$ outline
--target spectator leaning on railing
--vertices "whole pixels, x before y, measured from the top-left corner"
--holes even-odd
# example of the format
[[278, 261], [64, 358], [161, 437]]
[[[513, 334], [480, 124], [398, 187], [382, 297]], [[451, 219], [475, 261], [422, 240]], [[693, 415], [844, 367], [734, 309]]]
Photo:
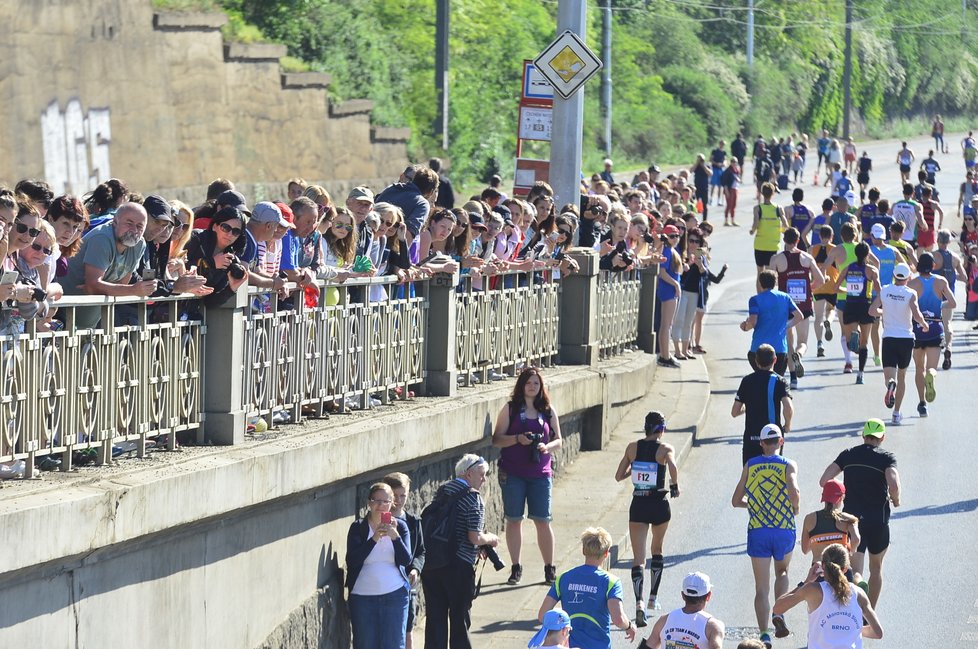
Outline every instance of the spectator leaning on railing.
[[187, 263], [191, 269], [196, 267], [199, 274], [205, 277], [207, 286], [213, 289], [212, 293], [202, 298], [203, 305], [210, 307], [218, 306], [229, 300], [239, 287], [248, 282], [248, 270], [236, 257], [244, 250], [245, 239], [243, 235], [244, 215], [234, 207], [225, 207], [215, 214], [208, 229], [194, 232], [187, 246]]

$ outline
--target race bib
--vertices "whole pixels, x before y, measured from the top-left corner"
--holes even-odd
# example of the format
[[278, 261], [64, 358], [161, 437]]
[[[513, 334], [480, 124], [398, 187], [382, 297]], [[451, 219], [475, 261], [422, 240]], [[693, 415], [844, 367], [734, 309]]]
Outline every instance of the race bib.
[[807, 301], [807, 283], [805, 279], [787, 279], [787, 293], [796, 304], [800, 304]]
[[651, 462], [645, 462], [633, 461], [631, 467], [632, 484], [636, 490], [650, 490], [656, 488], [658, 481], [658, 464]]
[[861, 276], [847, 276], [846, 284], [847, 288], [847, 294], [853, 296], [857, 296], [862, 294], [865, 288], [865, 279]]

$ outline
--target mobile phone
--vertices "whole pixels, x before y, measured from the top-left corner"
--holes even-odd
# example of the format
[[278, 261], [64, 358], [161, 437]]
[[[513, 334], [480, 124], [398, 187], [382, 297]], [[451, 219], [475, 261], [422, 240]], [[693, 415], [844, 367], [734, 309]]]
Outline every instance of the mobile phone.
[[0, 280], [0, 285], [10, 285], [15, 283], [19, 276], [19, 273], [16, 271], [4, 271]]
[[392, 525], [392, 512], [381, 512], [381, 520], [382, 524], [388, 525]]
[[147, 280], [151, 280], [156, 278], [156, 274], [155, 270], [151, 267], [145, 267], [142, 272], [142, 280], [146, 281]]

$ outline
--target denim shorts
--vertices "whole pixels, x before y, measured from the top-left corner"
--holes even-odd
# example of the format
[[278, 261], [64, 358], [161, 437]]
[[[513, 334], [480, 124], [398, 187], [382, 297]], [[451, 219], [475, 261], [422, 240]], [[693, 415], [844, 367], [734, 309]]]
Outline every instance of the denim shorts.
[[528, 510], [528, 517], [532, 520], [548, 522], [552, 520], [551, 509], [552, 477], [524, 478], [507, 474], [504, 482], [501, 481], [502, 494], [505, 518], [511, 520], [522, 520], [524, 516], [524, 511]]
[[758, 529], [748, 530], [747, 543], [747, 554], [753, 558], [773, 558], [778, 561], [782, 560], [793, 552], [796, 540], [796, 530], [772, 528], [760, 528]]

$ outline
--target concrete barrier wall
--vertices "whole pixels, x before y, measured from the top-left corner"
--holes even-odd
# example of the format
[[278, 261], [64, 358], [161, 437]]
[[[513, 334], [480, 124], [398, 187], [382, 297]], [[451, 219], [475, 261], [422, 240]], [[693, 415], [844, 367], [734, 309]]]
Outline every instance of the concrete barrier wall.
[[[42, 637], [44, 647], [228, 647], [348, 647], [349, 633], [342, 584], [346, 531], [365, 500], [366, 487], [389, 470], [406, 471], [414, 483], [413, 509], [417, 510], [451, 474], [455, 459], [467, 450], [497, 458], [489, 443], [493, 420], [512, 390], [512, 380], [465, 391], [458, 398], [426, 399], [400, 405], [388, 414], [361, 418], [342, 425], [333, 420], [318, 429], [296, 427], [293, 434], [271, 441], [221, 449], [195, 456], [164, 471], [131, 471], [62, 490], [29, 494], [0, 501], [0, 545], [14, 550], [0, 555], [0, 646], [36, 645]], [[584, 448], [597, 448], [628, 402], [644, 392], [654, 374], [654, 356], [635, 353], [591, 367], [553, 368], [545, 377], [568, 440], [558, 459], [558, 470]], [[491, 478], [485, 490], [490, 530], [502, 530], [502, 515], [498, 484]]]

